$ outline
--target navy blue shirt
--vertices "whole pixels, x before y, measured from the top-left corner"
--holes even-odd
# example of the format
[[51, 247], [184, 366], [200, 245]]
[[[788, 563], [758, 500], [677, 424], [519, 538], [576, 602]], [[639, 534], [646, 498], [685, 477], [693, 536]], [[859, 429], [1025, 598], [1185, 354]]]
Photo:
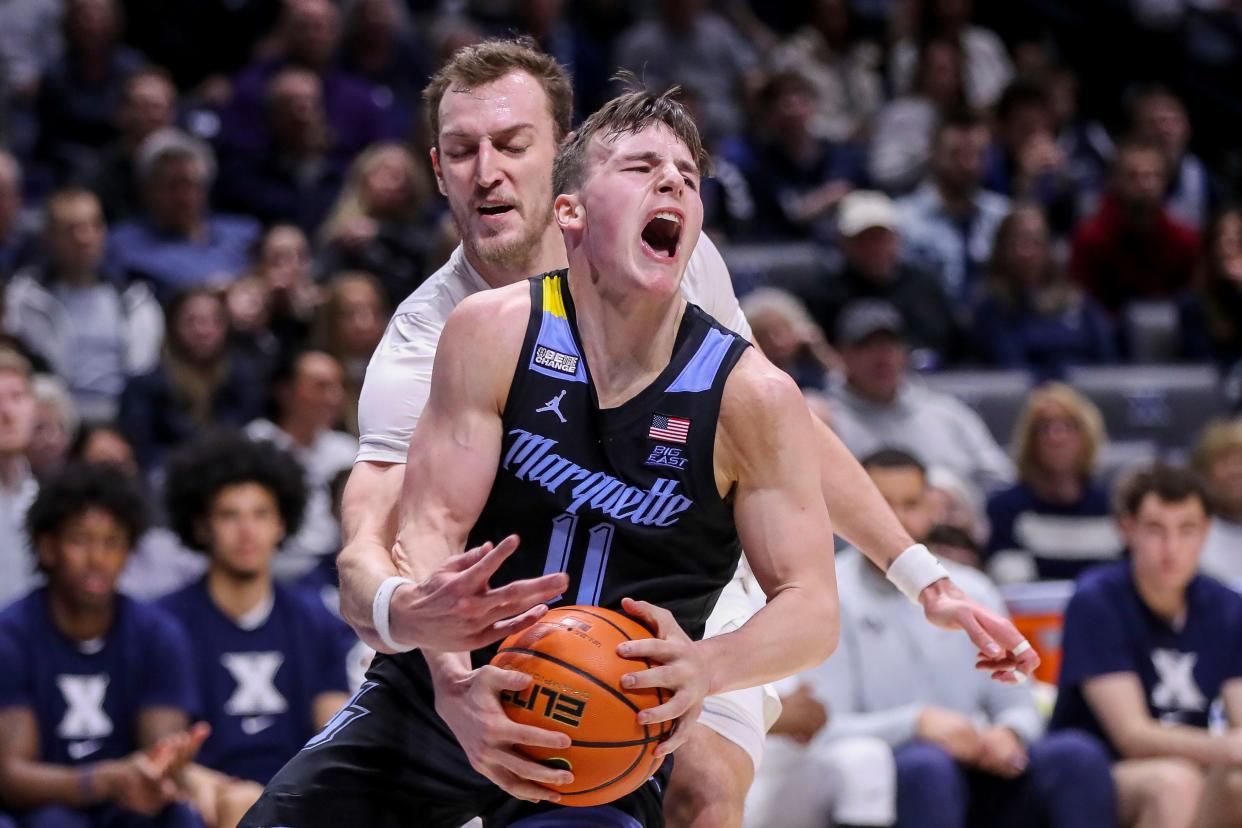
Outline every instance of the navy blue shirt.
[[234, 776], [266, 783], [316, 732], [313, 705], [318, 694], [347, 691], [343, 626], [314, 595], [275, 584], [273, 604], [269, 616], [253, 629], [244, 629], [218, 609], [209, 596], [204, 578], [160, 600], [160, 605], [180, 619], [192, 641], [195, 678], [202, 706], [195, 712], [213, 728], [198, 757], [201, 764]]
[[0, 707], [28, 708], [33, 712], [39, 733], [40, 761], [68, 765], [124, 757], [141, 747], [137, 742], [137, 719], [142, 710], [158, 707], [192, 711], [194, 701], [188, 643], [179, 625], [162, 611], [118, 594], [112, 627], [101, 639], [88, 644], [68, 639], [53, 625], [47, 590], [38, 589], [0, 613]]
[[1106, 313], [1092, 300], [1087, 298], [1057, 313], [1043, 314], [1030, 309], [1008, 309], [993, 296], [986, 295], [976, 303], [972, 314], [976, 345], [985, 362], [998, 367], [1029, 370], [1040, 380], [1061, 378], [1070, 366], [1114, 363], [1118, 357], [1114, 331]]
[[1085, 485], [1081, 497], [1073, 503], [1055, 503], [1039, 497], [1027, 484], [1020, 482], [992, 495], [987, 501], [987, 513], [991, 529], [987, 550], [988, 555], [1007, 550], [1024, 550], [1033, 556], [1039, 579], [1072, 579], [1091, 566], [1118, 558], [1123, 543], [1116, 531], [1106, 488], [1091, 481]]
[[1083, 575], [1065, 613], [1059, 692], [1051, 723], [1053, 729], [1076, 728], [1095, 733], [1116, 752], [1081, 691], [1084, 683], [1097, 676], [1126, 672], [1135, 674], [1141, 682], [1151, 716], [1162, 721], [1206, 728], [1210, 709], [1227, 680], [1242, 677], [1242, 596], [1205, 575], [1197, 576], [1188, 586], [1186, 621], [1181, 631], [1173, 628], [1144, 604], [1136, 590], [1129, 562], [1118, 562], [1093, 569]]

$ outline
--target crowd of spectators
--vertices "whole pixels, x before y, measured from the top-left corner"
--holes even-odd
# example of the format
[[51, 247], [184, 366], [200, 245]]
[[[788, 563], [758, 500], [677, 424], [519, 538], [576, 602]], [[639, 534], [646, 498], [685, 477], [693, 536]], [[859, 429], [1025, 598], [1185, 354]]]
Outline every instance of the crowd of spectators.
[[[1187, 773], [1185, 762], [1213, 765], [1223, 748], [1149, 739], [1146, 720], [1105, 716], [1107, 670], [1136, 673], [1151, 697], [1174, 668], [1107, 661], [1083, 641], [1086, 624], [1197, 654], [1211, 645], [1167, 620], [1172, 607], [1242, 625], [1228, 597], [1151, 564], [1135, 595], [1119, 575], [1149, 538], [1136, 527], [1198, 498], [1202, 572], [1242, 585], [1242, 422], [1222, 418], [1170, 447], [1204, 482], [1164, 468], [1134, 484], [1109, 456], [1106, 419], [1089, 397], [1065, 383], [1076, 367], [1138, 363], [1153, 354], [1133, 314], [1160, 308], [1169, 344], [1157, 356], [1242, 377], [1242, 213], [1229, 199], [1242, 180], [1229, 113], [1242, 117], [1242, 18], [1227, 2], [1102, 3], [1099, 14], [1059, 0], [814, 0], [780, 5], [742, 0], [550, 0], [245, 0], [191, 4], [152, 0], [11, 0], [0, 6], [0, 609], [0, 725], [21, 724], [22, 739], [0, 747], [0, 828], [13, 811], [24, 826], [107, 825], [121, 811], [161, 812], [164, 825], [232, 825], [265, 779], [360, 683], [358, 642], [332, 614], [340, 487], [358, 449], [358, 393], [391, 311], [449, 257], [458, 235], [431, 168], [422, 87], [449, 53], [487, 37], [525, 33], [572, 71], [577, 121], [619, 90], [618, 68], [657, 88], [679, 83], [712, 155], [716, 175], [704, 181], [705, 227], [725, 253], [757, 250], [766, 264], [737, 284], [758, 345], [804, 389], [809, 403], [860, 460], [913, 536], [952, 562], [958, 583], [982, 602], [1004, 609], [996, 585], [1088, 576], [1089, 592], [1070, 607], [1063, 697], [1051, 734], [1029, 691], [960, 680], [963, 639], [926, 627], [856, 552], [841, 554], [843, 650], [821, 669], [791, 682], [747, 818], [757, 824], [929, 825], [995, 820], [997, 798], [1028, 803], [1027, 813], [1052, 825], [1185, 824], [1186, 815], [1126, 794], [1136, 789], [1196, 797], [1222, 780]], [[1010, 434], [999, 434], [968, 404], [925, 380], [952, 368], [1022, 371], [1035, 383]], [[179, 765], [207, 738], [188, 777], [198, 817], [139, 784], [136, 756]], [[54, 686], [53, 668], [84, 678], [126, 670], [153, 678], [97, 717], [84, 707], [97, 685]], [[26, 785], [32, 764], [81, 765], [99, 759], [97, 778], [55, 789]], [[1202, 728], [1198, 699], [1184, 687], [1149, 705], [1153, 714]], [[1202, 692], [1242, 676], [1242, 665], [1208, 659]], [[1152, 48], [1185, 56], [1199, 76], [1161, 70]], [[228, 751], [265, 732], [261, 768]], [[1112, 29], [1120, 50], [1107, 59], [1081, 34]], [[310, 653], [296, 641], [311, 626], [341, 645]], [[812, 250], [813, 267], [782, 267], [790, 249]], [[876, 619], [909, 636], [895, 652]], [[189, 630], [146, 612], [156, 599]], [[120, 646], [143, 652], [142, 664], [117, 661]], [[185, 727], [196, 718], [213, 724], [210, 738]], [[1216, 641], [1242, 641], [1242, 628], [1227, 628]], [[945, 658], [910, 663], [909, 648]], [[288, 666], [254, 658], [278, 650]], [[1111, 494], [1129, 479], [1130, 502]]]

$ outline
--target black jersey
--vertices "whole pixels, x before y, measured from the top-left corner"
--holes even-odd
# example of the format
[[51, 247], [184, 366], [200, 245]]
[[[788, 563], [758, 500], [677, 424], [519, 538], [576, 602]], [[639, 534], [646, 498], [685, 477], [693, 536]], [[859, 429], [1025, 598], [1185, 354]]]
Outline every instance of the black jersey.
[[[531, 314], [503, 415], [503, 444], [495, 482], [468, 540], [467, 548], [517, 533], [522, 544], [491, 580], [493, 586], [561, 571], [570, 574], [569, 590], [552, 605], [596, 605], [619, 610], [622, 597], [645, 600], [668, 609], [691, 638], [698, 639], [722, 589], [734, 575], [741, 552], [730, 497], [721, 498], [715, 479], [714, 444], [725, 380], [749, 343], [689, 303], [682, 318], [669, 364], [648, 387], [617, 408], [600, 409], [580, 340], [565, 270], [530, 279]], [[388, 667], [397, 666], [407, 677], [426, 676], [422, 656], [413, 653], [380, 658], [380, 673], [396, 679]], [[473, 653], [475, 666], [490, 660], [494, 646]]]

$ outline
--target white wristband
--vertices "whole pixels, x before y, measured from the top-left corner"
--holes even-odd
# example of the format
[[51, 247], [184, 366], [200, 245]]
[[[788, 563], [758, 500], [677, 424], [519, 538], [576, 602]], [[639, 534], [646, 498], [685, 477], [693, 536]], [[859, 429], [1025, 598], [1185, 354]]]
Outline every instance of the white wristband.
[[373, 624], [380, 641], [390, 650], [394, 652], [408, 652], [416, 647], [401, 644], [392, 639], [390, 629], [390, 604], [393, 593], [401, 586], [407, 584], [414, 585], [413, 581], [407, 578], [399, 576], [390, 576], [378, 588], [373, 600]]
[[945, 568], [923, 544], [915, 544], [907, 549], [892, 562], [886, 574], [887, 579], [897, 587], [911, 602], [918, 603], [918, 596], [925, 588], [939, 580], [949, 577], [949, 573]]

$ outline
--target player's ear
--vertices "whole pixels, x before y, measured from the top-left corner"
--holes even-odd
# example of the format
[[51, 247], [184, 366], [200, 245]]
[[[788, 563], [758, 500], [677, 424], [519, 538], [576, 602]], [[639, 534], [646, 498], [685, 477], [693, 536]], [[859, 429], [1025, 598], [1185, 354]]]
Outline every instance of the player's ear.
[[585, 223], [585, 211], [577, 194], [561, 194], [556, 197], [553, 207], [555, 217], [559, 227], [563, 230], [581, 230]]
[[433, 146], [429, 151], [429, 154], [438, 189], [441, 195], [447, 196], [445, 185], [440, 165], [437, 148]]

